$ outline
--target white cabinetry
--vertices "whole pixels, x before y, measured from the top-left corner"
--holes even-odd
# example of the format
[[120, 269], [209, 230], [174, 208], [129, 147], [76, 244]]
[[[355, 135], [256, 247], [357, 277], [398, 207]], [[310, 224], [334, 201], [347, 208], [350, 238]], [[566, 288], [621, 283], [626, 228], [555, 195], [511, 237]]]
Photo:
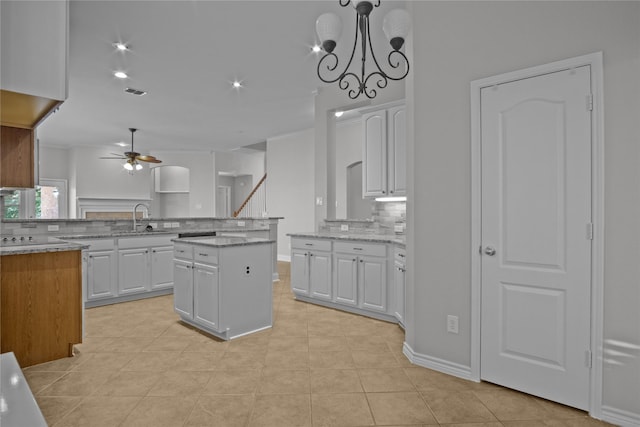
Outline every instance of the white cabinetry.
[[173, 247], [171, 240], [178, 235], [159, 235], [83, 240], [79, 242], [89, 245], [87, 253], [87, 266], [85, 274], [86, 289], [85, 294], [85, 307], [91, 307], [170, 293], [173, 287], [173, 278], [174, 272], [172, 267]]
[[223, 339], [229, 339], [270, 327], [272, 323], [272, 258], [273, 244], [269, 242], [253, 244], [215, 247], [202, 244], [176, 243], [174, 253], [174, 309], [180, 316], [183, 321], [208, 332]]
[[395, 248], [394, 253], [394, 279], [393, 283], [394, 289], [394, 315], [400, 324], [404, 326], [405, 305], [406, 305], [405, 301], [406, 267], [406, 249]]
[[312, 239], [307, 240], [303, 239], [293, 239], [292, 246], [292, 254], [291, 281], [293, 289], [300, 294], [330, 301], [332, 300], [331, 263], [331, 242], [322, 240]]
[[404, 105], [397, 105], [387, 108], [365, 113], [362, 118], [364, 135], [363, 156], [363, 197], [389, 197], [406, 195], [406, 117]]
[[391, 307], [394, 297], [391, 286], [393, 278], [390, 274], [392, 260], [388, 254], [388, 244], [382, 243], [347, 241], [334, 241], [327, 239], [309, 239], [292, 237], [291, 286], [296, 298], [304, 301], [315, 302], [332, 307], [391, 321], [395, 320]]

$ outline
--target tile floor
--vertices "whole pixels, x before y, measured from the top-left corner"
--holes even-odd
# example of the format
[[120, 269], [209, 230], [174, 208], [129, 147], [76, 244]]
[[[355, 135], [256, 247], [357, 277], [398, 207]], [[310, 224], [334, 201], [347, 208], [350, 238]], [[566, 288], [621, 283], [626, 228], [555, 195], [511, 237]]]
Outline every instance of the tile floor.
[[429, 425], [506, 427], [561, 426], [573, 427], [605, 425], [576, 410], [486, 383], [477, 384], [412, 365], [402, 353], [403, 331], [396, 325], [296, 301], [289, 290], [288, 264], [280, 263], [281, 281], [274, 284], [274, 325], [272, 329], [227, 342], [216, 340], [180, 323], [172, 308], [172, 295], [86, 310], [86, 339], [76, 350], [76, 356], [24, 369], [25, 375], [48, 424], [55, 427], [72, 426], [271, 426], [425, 426]]

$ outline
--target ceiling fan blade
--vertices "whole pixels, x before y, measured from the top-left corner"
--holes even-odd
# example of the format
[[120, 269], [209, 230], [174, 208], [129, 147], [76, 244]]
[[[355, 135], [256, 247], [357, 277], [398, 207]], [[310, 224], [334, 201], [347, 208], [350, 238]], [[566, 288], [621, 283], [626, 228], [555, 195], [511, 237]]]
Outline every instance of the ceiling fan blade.
[[126, 160], [126, 157], [101, 157], [98, 159], [111, 159]]
[[162, 161], [157, 159], [153, 156], [143, 155], [138, 155], [140, 156], [136, 156], [136, 160], [138, 160], [151, 163], [161, 163]]

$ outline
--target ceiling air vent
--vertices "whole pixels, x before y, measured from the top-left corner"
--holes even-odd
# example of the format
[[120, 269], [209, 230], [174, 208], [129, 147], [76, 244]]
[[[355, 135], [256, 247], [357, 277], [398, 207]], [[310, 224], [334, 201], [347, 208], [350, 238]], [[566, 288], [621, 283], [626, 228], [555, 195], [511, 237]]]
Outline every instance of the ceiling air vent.
[[132, 88], [125, 88], [124, 92], [131, 94], [139, 96], [145, 95], [148, 92]]

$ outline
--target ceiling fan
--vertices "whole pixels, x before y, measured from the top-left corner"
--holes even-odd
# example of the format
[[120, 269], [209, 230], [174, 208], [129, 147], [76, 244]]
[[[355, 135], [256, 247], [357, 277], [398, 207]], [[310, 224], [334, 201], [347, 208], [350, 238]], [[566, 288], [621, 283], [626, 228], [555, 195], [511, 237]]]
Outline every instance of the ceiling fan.
[[111, 153], [114, 157], [101, 157], [101, 159], [113, 159], [126, 160], [123, 166], [127, 170], [132, 174], [134, 170], [142, 170], [142, 165], [138, 162], [141, 161], [151, 163], [161, 163], [162, 161], [157, 159], [153, 156], [149, 155], [142, 155], [139, 153], [134, 151], [134, 133], [138, 130], [135, 128], [128, 128], [131, 133], [131, 150], [126, 152], [122, 154]]

